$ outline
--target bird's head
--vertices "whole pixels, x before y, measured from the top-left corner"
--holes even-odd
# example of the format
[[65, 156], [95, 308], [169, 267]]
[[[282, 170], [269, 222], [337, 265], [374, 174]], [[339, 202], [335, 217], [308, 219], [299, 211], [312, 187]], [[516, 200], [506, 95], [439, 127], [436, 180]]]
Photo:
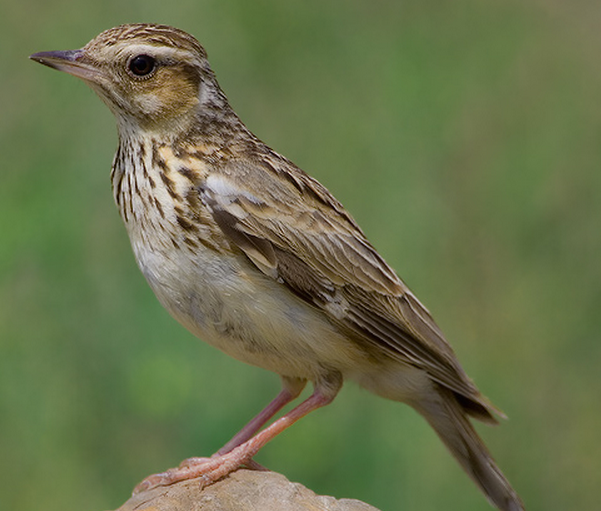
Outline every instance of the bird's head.
[[83, 80], [95, 90], [116, 116], [121, 129], [136, 129], [168, 131], [176, 132], [189, 127], [201, 113], [224, 111], [227, 102], [208, 63], [206, 52], [195, 38], [183, 31], [168, 26], [149, 24], [130, 24], [116, 27], [103, 32], [81, 49], [75, 50], [42, 52], [31, 55], [31, 59], [48, 66], [66, 72]]

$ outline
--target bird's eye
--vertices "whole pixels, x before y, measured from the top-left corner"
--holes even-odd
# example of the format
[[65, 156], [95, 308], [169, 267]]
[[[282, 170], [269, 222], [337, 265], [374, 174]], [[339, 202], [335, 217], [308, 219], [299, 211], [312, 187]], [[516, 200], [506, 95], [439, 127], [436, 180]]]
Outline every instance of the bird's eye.
[[129, 63], [129, 68], [130, 72], [136, 76], [140, 76], [140, 77], [149, 75], [156, 67], [156, 61], [153, 57], [146, 55], [139, 55], [132, 58]]

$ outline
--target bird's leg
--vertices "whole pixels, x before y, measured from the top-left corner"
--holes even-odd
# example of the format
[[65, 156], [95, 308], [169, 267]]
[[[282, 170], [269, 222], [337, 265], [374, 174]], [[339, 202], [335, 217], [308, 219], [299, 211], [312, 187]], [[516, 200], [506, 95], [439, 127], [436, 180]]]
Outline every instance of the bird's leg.
[[306, 384], [306, 380], [295, 378], [282, 377], [282, 389], [275, 399], [247, 424], [229, 441], [211, 457], [218, 457], [229, 452], [251, 438], [270, 419], [286, 405], [298, 397], [302, 391]]
[[[210, 459], [200, 459], [198, 464], [191, 464], [147, 477], [134, 489], [134, 494], [159, 486], [166, 486], [179, 481], [202, 477], [201, 483], [203, 487], [211, 484], [224, 477], [246, 463], [250, 462], [255, 454], [269, 441], [300, 419], [312, 411], [328, 404], [333, 400], [341, 386], [342, 380], [337, 377], [334, 386], [330, 385], [324, 386], [316, 384], [313, 394], [299, 405], [257, 434], [226, 453]], [[241, 438], [249, 434], [246, 427], [236, 437]], [[265, 417], [264, 422], [269, 419]], [[267, 408], [271, 407], [272, 403]]]
[[[299, 396], [306, 384], [306, 380], [295, 378], [290, 378], [282, 376], [282, 389], [275, 399], [271, 402], [256, 416], [248, 423], [230, 440], [225, 445], [209, 458], [203, 457], [193, 457], [182, 461], [178, 468], [182, 469], [203, 463], [212, 458], [216, 458], [229, 452], [236, 447], [250, 439], [253, 435], [287, 404]], [[248, 468], [263, 469], [261, 465], [251, 460], [247, 463]]]

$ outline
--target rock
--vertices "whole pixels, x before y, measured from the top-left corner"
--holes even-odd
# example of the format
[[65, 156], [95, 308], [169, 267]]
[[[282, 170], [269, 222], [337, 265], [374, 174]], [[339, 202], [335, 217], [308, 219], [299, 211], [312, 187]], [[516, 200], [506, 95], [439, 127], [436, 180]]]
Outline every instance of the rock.
[[116, 511], [326, 511], [379, 511], [375, 508], [358, 500], [346, 499], [337, 500], [333, 497], [318, 495], [300, 484], [290, 482], [282, 475], [274, 472], [245, 470], [241, 469], [218, 482], [203, 489], [197, 480], [184, 481], [170, 486], [155, 488], [133, 496]]

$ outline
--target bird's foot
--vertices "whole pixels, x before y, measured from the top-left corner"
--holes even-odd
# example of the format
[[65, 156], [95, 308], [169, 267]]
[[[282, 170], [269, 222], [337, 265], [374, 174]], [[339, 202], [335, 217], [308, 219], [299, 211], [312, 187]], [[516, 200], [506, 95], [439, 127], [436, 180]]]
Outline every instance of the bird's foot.
[[234, 451], [221, 455], [215, 455], [211, 458], [197, 457], [189, 458], [183, 461], [178, 467], [170, 469], [164, 472], [151, 475], [147, 477], [136, 486], [133, 491], [133, 495], [161, 486], [167, 486], [180, 481], [199, 478], [201, 488], [208, 486], [243, 466], [256, 470], [267, 470], [251, 458], [248, 452], [238, 449], [234, 449]]

